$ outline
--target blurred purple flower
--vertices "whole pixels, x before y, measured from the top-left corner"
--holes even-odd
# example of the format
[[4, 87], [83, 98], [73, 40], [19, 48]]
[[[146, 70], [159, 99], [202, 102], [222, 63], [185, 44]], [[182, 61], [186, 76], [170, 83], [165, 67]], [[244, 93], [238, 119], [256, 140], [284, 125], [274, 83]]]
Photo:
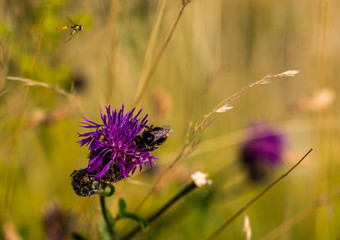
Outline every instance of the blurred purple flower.
[[279, 130], [269, 126], [267, 123], [256, 123], [251, 125], [251, 128], [247, 134], [247, 139], [242, 146], [240, 152], [242, 161], [246, 168], [248, 169], [251, 180], [258, 181], [262, 180], [278, 165], [282, 162], [282, 156], [284, 148], [284, 136]]
[[[106, 114], [101, 111], [102, 124], [95, 123], [83, 117], [86, 122], [82, 122], [81, 127], [94, 130], [83, 134], [77, 134], [84, 139], [78, 142], [81, 146], [88, 145], [90, 151], [87, 171], [92, 174], [90, 176], [111, 182], [117, 181], [123, 178], [127, 178], [129, 174], [133, 174], [138, 166], [141, 170], [143, 164], [150, 163], [151, 167], [156, 158], [151, 156], [150, 152], [138, 146], [135, 142], [136, 137], [139, 135], [146, 126], [148, 114], [142, 119], [137, 117], [141, 114], [142, 108], [134, 117], [135, 108], [131, 111], [124, 114], [124, 104], [119, 112], [117, 110], [113, 111], [110, 110], [110, 106], [105, 106]], [[105, 176], [106, 174], [111, 176]]]
[[45, 210], [43, 214], [43, 222], [45, 233], [45, 235], [46, 239], [53, 240], [57, 240], [70, 239], [71, 231], [74, 229], [76, 222], [75, 216], [67, 209], [64, 209], [60, 206], [56, 204], [50, 204]]

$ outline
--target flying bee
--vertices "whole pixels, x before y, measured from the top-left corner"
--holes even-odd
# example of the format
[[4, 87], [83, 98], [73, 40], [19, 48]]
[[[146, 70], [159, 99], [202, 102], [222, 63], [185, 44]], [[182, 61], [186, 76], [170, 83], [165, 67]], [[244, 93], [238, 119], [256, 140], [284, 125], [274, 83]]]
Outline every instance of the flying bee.
[[83, 30], [83, 26], [82, 25], [74, 24], [73, 22], [69, 17], [68, 20], [73, 24], [71, 25], [63, 26], [59, 26], [55, 29], [59, 30], [72, 29], [68, 38], [66, 42], [70, 41], [74, 35], [76, 33]]
[[146, 126], [146, 130], [145, 130], [135, 139], [136, 145], [143, 149], [147, 149], [148, 151], [152, 151], [156, 149], [157, 149], [157, 147], [163, 144], [171, 133], [172, 133], [172, 129], [168, 126], [160, 127], [153, 127], [153, 125], [149, 126]]

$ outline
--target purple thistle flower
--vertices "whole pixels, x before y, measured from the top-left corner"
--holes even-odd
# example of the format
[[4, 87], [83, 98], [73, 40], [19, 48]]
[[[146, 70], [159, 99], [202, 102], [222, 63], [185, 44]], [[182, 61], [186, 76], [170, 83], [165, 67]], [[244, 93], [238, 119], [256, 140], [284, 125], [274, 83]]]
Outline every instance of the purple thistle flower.
[[102, 124], [95, 123], [83, 117], [86, 122], [82, 122], [81, 127], [93, 130], [83, 134], [78, 133], [79, 137], [84, 138], [78, 142], [81, 146], [88, 145], [90, 150], [88, 167], [87, 170], [91, 176], [97, 179], [99, 178], [105, 181], [112, 182], [116, 182], [123, 178], [127, 178], [129, 175], [134, 173], [138, 166], [142, 170], [142, 165], [150, 162], [151, 168], [156, 158], [152, 157], [148, 149], [142, 148], [135, 142], [137, 137], [147, 125], [147, 114], [143, 119], [139, 118], [142, 109], [134, 116], [135, 108], [131, 111], [124, 114], [124, 104], [121, 110], [110, 111], [110, 106], [105, 106], [106, 114], [101, 111]]
[[263, 180], [268, 174], [271, 171], [282, 162], [282, 156], [284, 148], [284, 139], [283, 135], [277, 129], [271, 128], [268, 124], [264, 123], [256, 123], [251, 125], [252, 126], [248, 134], [247, 139], [244, 143], [241, 148], [241, 159], [247, 169], [248, 169], [251, 180], [258, 181]]

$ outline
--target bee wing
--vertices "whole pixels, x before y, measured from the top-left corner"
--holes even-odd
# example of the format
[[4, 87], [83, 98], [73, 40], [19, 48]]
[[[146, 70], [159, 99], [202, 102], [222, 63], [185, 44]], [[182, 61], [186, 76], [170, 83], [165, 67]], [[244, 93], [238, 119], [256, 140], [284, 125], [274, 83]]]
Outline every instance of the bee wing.
[[66, 17], [69, 22], [73, 25], [75, 25], [75, 24], [70, 17], [66, 16], [68, 17]]
[[69, 37], [66, 41], [66, 42], [70, 41], [76, 32], [75, 30], [72, 30], [70, 33]]
[[163, 130], [153, 131], [152, 132], [153, 136], [154, 134], [155, 140], [158, 139], [168, 137], [172, 132], [172, 130], [170, 126], [162, 126], [161, 129]]
[[169, 135], [174, 131], [172, 130], [170, 125], [165, 125], [167, 126], [163, 126], [162, 128], [167, 131], [167, 135]]

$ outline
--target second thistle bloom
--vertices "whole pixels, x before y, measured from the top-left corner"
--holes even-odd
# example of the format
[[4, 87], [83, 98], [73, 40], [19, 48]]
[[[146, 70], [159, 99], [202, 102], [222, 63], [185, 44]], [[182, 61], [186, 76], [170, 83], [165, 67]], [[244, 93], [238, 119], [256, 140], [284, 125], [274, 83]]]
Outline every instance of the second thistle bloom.
[[105, 106], [105, 114], [101, 109], [101, 115], [102, 123], [99, 124], [91, 121], [83, 117], [86, 122], [82, 122], [82, 127], [88, 129], [92, 130], [83, 134], [79, 134], [83, 139], [79, 142], [81, 146], [88, 145], [90, 150], [88, 167], [87, 170], [92, 177], [101, 179], [108, 182], [113, 182], [118, 181], [123, 178], [127, 178], [129, 175], [134, 173], [137, 167], [139, 167], [141, 171], [143, 165], [148, 163], [152, 166], [156, 158], [150, 155], [150, 149], [142, 148], [135, 142], [136, 139], [147, 126], [147, 115], [143, 118], [139, 117], [141, 110], [135, 115], [134, 114], [135, 109], [124, 114], [124, 105], [118, 112], [117, 110], [111, 111], [110, 106]]
[[269, 173], [277, 166], [282, 163], [282, 158], [284, 147], [284, 136], [279, 130], [269, 126], [269, 124], [265, 123], [256, 123], [252, 124], [247, 136], [247, 139], [244, 143], [241, 148], [240, 155], [242, 161], [244, 165], [248, 170], [250, 179], [254, 181], [260, 181], [266, 178]]

